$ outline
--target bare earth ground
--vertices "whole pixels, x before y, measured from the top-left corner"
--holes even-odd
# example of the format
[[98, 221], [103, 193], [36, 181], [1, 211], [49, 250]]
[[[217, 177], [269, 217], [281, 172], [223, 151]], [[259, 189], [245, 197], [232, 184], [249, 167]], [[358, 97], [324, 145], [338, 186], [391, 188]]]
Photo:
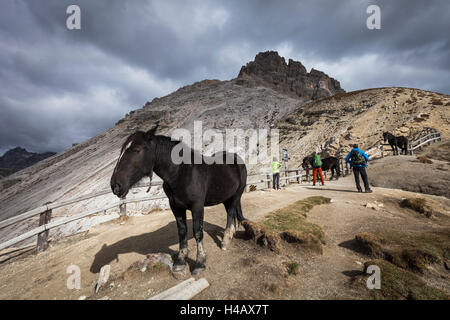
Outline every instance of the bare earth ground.
[[[407, 190], [408, 191], [444, 196], [450, 199], [450, 150], [448, 142], [441, 142], [426, 147], [414, 156], [408, 156], [402, 155], [393, 157], [391, 156], [371, 161], [369, 169], [370, 171], [369, 179], [372, 185], [378, 187], [382, 187]], [[420, 159], [425, 160], [421, 163]]]
[[[355, 192], [353, 177], [349, 176], [338, 181], [327, 181], [325, 186], [313, 187], [309, 184], [291, 185], [280, 191], [259, 191], [243, 194], [243, 212], [247, 219], [258, 221], [269, 212], [309, 196], [320, 195], [332, 198], [332, 203], [314, 207], [308, 214], [308, 220], [321, 226], [327, 237], [323, 255], [306, 252], [293, 246], [279, 255], [258, 246], [239, 232], [227, 252], [219, 249], [226, 218], [223, 206], [210, 207], [205, 210], [205, 247], [208, 255], [207, 268], [201, 276], [209, 281], [211, 286], [198, 295], [196, 299], [368, 299], [368, 290], [348, 286], [352, 275], [362, 270], [362, 264], [370, 259], [352, 249], [353, 239], [358, 232], [386, 229], [428, 231], [450, 226], [449, 213], [450, 199], [428, 195], [419, 195], [433, 202], [442, 214], [429, 218], [404, 208], [400, 208], [398, 204], [402, 198], [419, 196], [417, 194], [400, 190], [374, 188], [373, 194], [359, 194]], [[0, 299], [77, 299], [81, 296], [96, 299], [107, 296], [111, 299], [145, 299], [178, 283], [182, 279], [176, 279], [165, 269], [142, 273], [135, 270], [126, 271], [135, 261], [143, 260], [146, 254], [160, 252], [175, 253], [178, 247], [178, 239], [175, 223], [171, 211], [161, 211], [145, 216], [129, 217], [126, 221], [115, 220], [95, 227], [86, 232], [53, 243], [48, 250], [37, 255], [31, 254], [0, 263]], [[429, 283], [449, 293], [450, 289], [450, 274], [439, 266], [429, 268], [423, 278]], [[93, 292], [99, 268], [107, 263], [111, 265], [110, 281], [96, 296]], [[81, 288], [69, 290], [66, 285], [69, 275], [66, 268], [70, 265], [78, 265], [81, 271]], [[189, 231], [190, 268], [192, 268], [196, 252], [191, 227]], [[296, 275], [286, 273], [286, 262], [298, 262], [299, 270]], [[377, 210], [365, 207], [366, 203], [376, 201], [384, 205]], [[187, 270], [186, 277], [191, 275]]]

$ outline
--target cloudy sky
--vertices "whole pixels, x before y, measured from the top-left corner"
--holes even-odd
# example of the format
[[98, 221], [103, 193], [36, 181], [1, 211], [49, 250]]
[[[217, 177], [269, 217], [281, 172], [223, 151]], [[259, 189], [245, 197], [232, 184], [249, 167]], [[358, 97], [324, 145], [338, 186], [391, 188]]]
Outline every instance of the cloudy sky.
[[[365, 88], [387, 86], [407, 86], [450, 94], [450, 0], [420, 1], [403, 0], [369, 1], [355, 0], [267, 1], [261, 0], [183, 1], [63, 0], [1, 0], [0, 5], [0, 155], [10, 147], [21, 146], [35, 152], [61, 151], [110, 127], [126, 113], [141, 106], [155, 97], [161, 97], [183, 86], [206, 78], [226, 80], [236, 77], [241, 66], [250, 61], [260, 51], [277, 50], [282, 56], [303, 62], [308, 70], [314, 67], [339, 80], [346, 91]], [[70, 30], [66, 28], [67, 6], [77, 4], [81, 10], [81, 30]], [[367, 6], [377, 4], [381, 10], [381, 30], [369, 30], [366, 26]]]

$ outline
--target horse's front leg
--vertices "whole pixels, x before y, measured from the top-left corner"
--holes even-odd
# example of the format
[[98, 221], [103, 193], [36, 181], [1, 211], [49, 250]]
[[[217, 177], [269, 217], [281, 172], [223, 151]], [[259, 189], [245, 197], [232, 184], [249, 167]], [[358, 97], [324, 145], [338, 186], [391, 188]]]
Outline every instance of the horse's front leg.
[[177, 225], [179, 240], [179, 251], [176, 259], [173, 266], [173, 272], [179, 272], [184, 270], [186, 265], [186, 258], [188, 254], [187, 243], [187, 234], [186, 213], [186, 209], [179, 208], [171, 206], [171, 208], [175, 216], [176, 221]]
[[393, 144], [390, 144], [393, 154], [394, 155], [396, 155], [396, 145], [392, 143]]
[[194, 237], [196, 241], [197, 245], [197, 256], [195, 265], [192, 274], [197, 275], [204, 271], [206, 267], [205, 262], [206, 264], [206, 252], [203, 245], [203, 229], [204, 207], [204, 203], [196, 205], [192, 208], [193, 225], [193, 229]]

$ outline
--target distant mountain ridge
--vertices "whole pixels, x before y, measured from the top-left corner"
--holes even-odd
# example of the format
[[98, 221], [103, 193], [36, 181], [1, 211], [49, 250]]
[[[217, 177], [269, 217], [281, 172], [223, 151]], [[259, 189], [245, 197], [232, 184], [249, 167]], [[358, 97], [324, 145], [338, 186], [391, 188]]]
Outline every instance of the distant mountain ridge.
[[55, 152], [51, 152], [37, 153], [30, 152], [25, 149], [20, 147], [16, 147], [7, 151], [4, 155], [0, 157], [0, 176], [3, 177], [28, 167], [40, 161], [56, 154]]

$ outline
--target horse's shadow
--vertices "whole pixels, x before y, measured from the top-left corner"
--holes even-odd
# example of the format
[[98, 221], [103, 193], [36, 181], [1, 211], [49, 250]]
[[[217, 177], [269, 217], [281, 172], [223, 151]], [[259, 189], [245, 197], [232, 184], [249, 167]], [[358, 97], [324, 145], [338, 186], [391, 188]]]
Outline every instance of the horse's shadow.
[[[178, 236], [176, 222], [172, 221], [163, 227], [155, 231], [123, 239], [111, 245], [104, 244], [100, 250], [96, 253], [89, 272], [96, 273], [100, 272], [100, 268], [114, 260], [119, 261], [119, 255], [127, 253], [134, 252], [145, 255], [150, 253], [159, 252], [169, 253], [173, 256], [178, 252], [171, 249], [169, 247], [178, 244]], [[204, 232], [212, 238], [218, 247], [220, 247], [224, 229], [219, 226], [204, 221]], [[195, 263], [195, 261], [187, 257], [186, 261], [192, 268]], [[192, 238], [192, 230], [188, 227], [188, 239]], [[187, 220], [188, 226], [192, 225], [192, 220]]]

